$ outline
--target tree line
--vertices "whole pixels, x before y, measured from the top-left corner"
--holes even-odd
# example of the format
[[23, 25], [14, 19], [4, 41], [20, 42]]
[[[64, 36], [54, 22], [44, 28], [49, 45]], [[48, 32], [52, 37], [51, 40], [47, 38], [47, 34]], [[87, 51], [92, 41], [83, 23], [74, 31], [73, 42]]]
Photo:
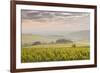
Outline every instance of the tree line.
[[[72, 40], [64, 39], [59, 39], [54, 42], [53, 41], [49, 43], [46, 44], [60, 44], [69, 43], [73, 43], [73, 41]], [[36, 45], [45, 44], [47, 43], [43, 43], [39, 41], [36, 41], [32, 42], [32, 45]]]

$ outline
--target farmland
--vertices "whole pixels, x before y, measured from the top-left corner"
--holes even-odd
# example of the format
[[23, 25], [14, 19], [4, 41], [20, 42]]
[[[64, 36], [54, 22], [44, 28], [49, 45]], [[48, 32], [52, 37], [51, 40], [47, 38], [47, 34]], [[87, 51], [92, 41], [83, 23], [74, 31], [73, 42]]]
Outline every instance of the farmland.
[[78, 46], [74, 47], [73, 48], [72, 44], [44, 44], [38, 45], [24, 46], [26, 47], [22, 46], [21, 57], [21, 61], [22, 63], [31, 62], [41, 62], [56, 61], [62, 61], [77, 60], [85, 60], [90, 59], [90, 49], [88, 45], [89, 44], [81, 44], [77, 43], [76, 45]]

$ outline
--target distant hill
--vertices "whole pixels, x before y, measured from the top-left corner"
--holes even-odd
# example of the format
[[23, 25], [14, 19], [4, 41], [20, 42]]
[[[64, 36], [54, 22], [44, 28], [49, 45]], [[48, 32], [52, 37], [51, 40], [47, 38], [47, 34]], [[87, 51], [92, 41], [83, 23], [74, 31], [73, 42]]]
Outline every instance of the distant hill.
[[53, 40], [53, 42], [60, 39], [64, 39], [74, 41], [85, 41], [89, 42], [90, 37], [90, 33], [89, 30], [83, 30], [85, 31], [80, 31], [68, 33], [64, 32], [63, 34], [58, 34], [56, 33], [55, 35], [53, 34], [54, 35], [50, 34], [51, 35], [47, 34], [43, 35], [39, 34], [41, 35], [37, 34], [22, 34], [22, 44], [27, 43], [31, 43], [35, 41], [46, 42], [52, 42]]
[[83, 31], [79, 31], [70, 33], [66, 35], [66, 38], [73, 39], [71, 40], [79, 41], [84, 40], [85, 42], [85, 40], [89, 41], [90, 39], [90, 31], [89, 30], [85, 30]]

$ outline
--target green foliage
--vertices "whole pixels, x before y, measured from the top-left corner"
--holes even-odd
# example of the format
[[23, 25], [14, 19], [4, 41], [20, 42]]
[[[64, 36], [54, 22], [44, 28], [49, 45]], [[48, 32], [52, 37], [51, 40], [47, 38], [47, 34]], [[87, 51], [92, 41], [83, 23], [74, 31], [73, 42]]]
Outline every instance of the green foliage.
[[88, 46], [74, 47], [75, 48], [71, 47], [68, 47], [68, 45], [64, 44], [63, 43], [61, 47], [61, 44], [57, 45], [55, 43], [55, 47], [54, 45], [39, 45], [27, 47], [23, 47], [21, 53], [22, 51], [21, 56], [21, 62], [25, 63], [26, 62], [38, 62], [53, 61], [61, 61], [76, 60], [83, 60], [90, 59], [90, 50]]

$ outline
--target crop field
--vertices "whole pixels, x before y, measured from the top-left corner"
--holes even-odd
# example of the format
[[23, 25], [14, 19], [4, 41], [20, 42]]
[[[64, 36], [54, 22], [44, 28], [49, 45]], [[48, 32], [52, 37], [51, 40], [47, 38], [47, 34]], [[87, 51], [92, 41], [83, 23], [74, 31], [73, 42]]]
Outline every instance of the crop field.
[[69, 61], [74, 60], [85, 60], [90, 59], [90, 50], [89, 46], [85, 45], [76, 44], [79, 46], [73, 47], [72, 44], [44, 44], [46, 45], [40, 44], [42, 45], [35, 45], [24, 47], [22, 47], [21, 52], [21, 61], [22, 63], [35, 62], [42, 62], [57, 61], [67, 61], [71, 60]]

